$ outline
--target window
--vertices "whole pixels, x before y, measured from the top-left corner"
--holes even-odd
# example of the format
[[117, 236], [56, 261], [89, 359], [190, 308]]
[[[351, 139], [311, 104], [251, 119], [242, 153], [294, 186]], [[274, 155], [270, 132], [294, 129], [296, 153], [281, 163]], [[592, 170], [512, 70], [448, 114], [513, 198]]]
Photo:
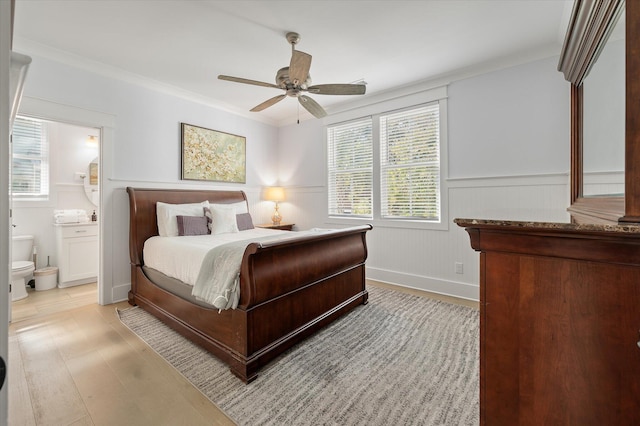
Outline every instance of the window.
[[440, 175], [439, 144], [439, 108], [437, 103], [432, 105], [380, 116], [380, 151], [381, 217], [392, 219], [411, 219], [440, 220], [440, 201], [439, 192]]
[[329, 185], [329, 214], [333, 216], [372, 218], [373, 143], [372, 134], [372, 122], [371, 117], [359, 120], [339, 125], [328, 128], [328, 163]]
[[33, 199], [42, 200], [48, 198], [49, 190], [49, 168], [48, 143], [45, 121], [19, 116], [14, 121], [12, 136], [12, 168], [11, 181], [12, 195], [14, 199]]
[[329, 126], [327, 130], [328, 154], [328, 214], [333, 218], [364, 218], [378, 220], [390, 225], [410, 222], [427, 224], [442, 224], [441, 175], [441, 109], [446, 103], [445, 99], [405, 109], [378, 113], [368, 117]]

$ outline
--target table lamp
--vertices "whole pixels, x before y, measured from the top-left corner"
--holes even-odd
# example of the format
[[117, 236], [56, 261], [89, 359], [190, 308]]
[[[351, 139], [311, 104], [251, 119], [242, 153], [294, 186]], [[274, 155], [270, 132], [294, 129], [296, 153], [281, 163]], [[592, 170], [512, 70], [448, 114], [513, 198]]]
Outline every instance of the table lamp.
[[278, 203], [281, 201], [284, 201], [285, 197], [284, 190], [282, 187], [268, 187], [265, 192], [265, 199], [269, 201], [275, 201], [275, 209], [274, 213], [272, 217], [272, 221], [273, 225], [280, 225], [282, 218], [279, 212], [279, 207]]

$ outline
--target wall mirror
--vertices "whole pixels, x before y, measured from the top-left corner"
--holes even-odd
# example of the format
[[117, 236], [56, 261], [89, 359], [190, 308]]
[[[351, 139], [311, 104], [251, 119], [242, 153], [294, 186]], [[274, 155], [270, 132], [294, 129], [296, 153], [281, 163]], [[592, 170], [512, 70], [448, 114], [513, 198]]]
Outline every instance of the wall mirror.
[[615, 196], [620, 197], [624, 196], [625, 110], [625, 17], [622, 11], [600, 54], [583, 83], [583, 158], [582, 183], [583, 197]]
[[640, 65], [631, 53], [636, 48], [638, 31], [632, 27], [638, 26], [640, 7], [635, 4], [625, 5], [625, 0], [576, 0], [574, 6], [558, 67], [571, 84], [571, 205], [569, 209], [573, 220], [580, 223], [604, 223], [631, 222], [640, 220], [640, 186], [631, 181], [639, 167], [634, 165], [640, 162], [640, 150], [632, 149], [640, 133], [640, 128], [629, 120], [630, 114], [637, 114], [638, 106], [630, 107], [629, 100], [638, 89], [637, 77]]
[[91, 203], [97, 207], [99, 204], [99, 166], [98, 157], [95, 157], [89, 164], [87, 168], [84, 180], [84, 190], [87, 197]]

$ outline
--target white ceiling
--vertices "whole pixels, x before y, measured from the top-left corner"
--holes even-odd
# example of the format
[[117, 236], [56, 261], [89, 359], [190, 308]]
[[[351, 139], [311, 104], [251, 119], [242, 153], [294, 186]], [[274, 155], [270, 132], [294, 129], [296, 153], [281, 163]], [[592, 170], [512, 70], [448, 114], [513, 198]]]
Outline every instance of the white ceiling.
[[[291, 50], [284, 36], [287, 31], [299, 32], [302, 38], [296, 49], [312, 54], [313, 60], [310, 73], [314, 84], [348, 83], [363, 79], [367, 82], [366, 100], [396, 88], [472, 71], [512, 65], [559, 54], [573, 1], [555, 0], [331, 1], [305, 1], [107, 0], [16, 0], [14, 50], [60, 60], [131, 81], [138, 81], [277, 125], [309, 117], [294, 99], [289, 98], [261, 112], [249, 113], [250, 108], [282, 92], [278, 89], [253, 86], [218, 80], [217, 75], [224, 74], [272, 83], [279, 68], [288, 66]], [[311, 95], [331, 114], [354, 101], [354, 96]]]

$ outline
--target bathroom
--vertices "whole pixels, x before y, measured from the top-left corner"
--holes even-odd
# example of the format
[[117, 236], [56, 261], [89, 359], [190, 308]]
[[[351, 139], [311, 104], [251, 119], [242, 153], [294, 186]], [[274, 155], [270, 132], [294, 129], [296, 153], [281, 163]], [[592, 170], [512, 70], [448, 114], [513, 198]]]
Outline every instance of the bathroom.
[[[36, 289], [27, 286], [24, 293], [19, 288], [12, 291], [12, 320], [21, 319], [27, 313], [20, 310], [27, 304], [32, 304], [45, 293], [53, 294], [61, 290], [48, 290], [52, 281], [51, 269], [45, 269], [48, 265], [60, 268], [60, 262], [65, 262], [64, 271], [59, 269], [55, 281], [66, 290], [80, 294], [85, 290], [90, 291], [93, 303], [97, 302], [97, 288], [99, 235], [97, 222], [91, 222], [93, 213], [99, 214], [99, 151], [100, 129], [52, 121], [35, 119], [35, 125], [41, 128], [46, 142], [43, 147], [48, 146], [48, 164], [43, 160], [43, 166], [37, 174], [43, 181], [43, 192], [47, 192], [48, 181], [48, 194], [35, 198], [21, 197], [16, 188], [20, 187], [15, 169], [12, 178], [14, 191], [12, 209], [13, 236], [30, 235], [34, 236], [36, 281], [44, 284]], [[84, 224], [74, 225], [73, 210], [84, 210], [88, 218], [78, 216], [79, 222], [90, 221]], [[72, 240], [81, 244], [68, 245], [64, 238], [75, 233], [82, 239]], [[34, 119], [18, 115], [14, 128], [21, 121], [29, 125]], [[24, 278], [26, 284], [35, 276], [31, 273]], [[16, 144], [14, 131], [14, 154], [18, 154], [19, 149]], [[69, 223], [54, 225], [56, 213], [59, 221]], [[62, 299], [69, 298], [69, 293], [57, 295]], [[51, 296], [49, 302], [58, 296]], [[28, 311], [35, 311], [32, 305]]]

